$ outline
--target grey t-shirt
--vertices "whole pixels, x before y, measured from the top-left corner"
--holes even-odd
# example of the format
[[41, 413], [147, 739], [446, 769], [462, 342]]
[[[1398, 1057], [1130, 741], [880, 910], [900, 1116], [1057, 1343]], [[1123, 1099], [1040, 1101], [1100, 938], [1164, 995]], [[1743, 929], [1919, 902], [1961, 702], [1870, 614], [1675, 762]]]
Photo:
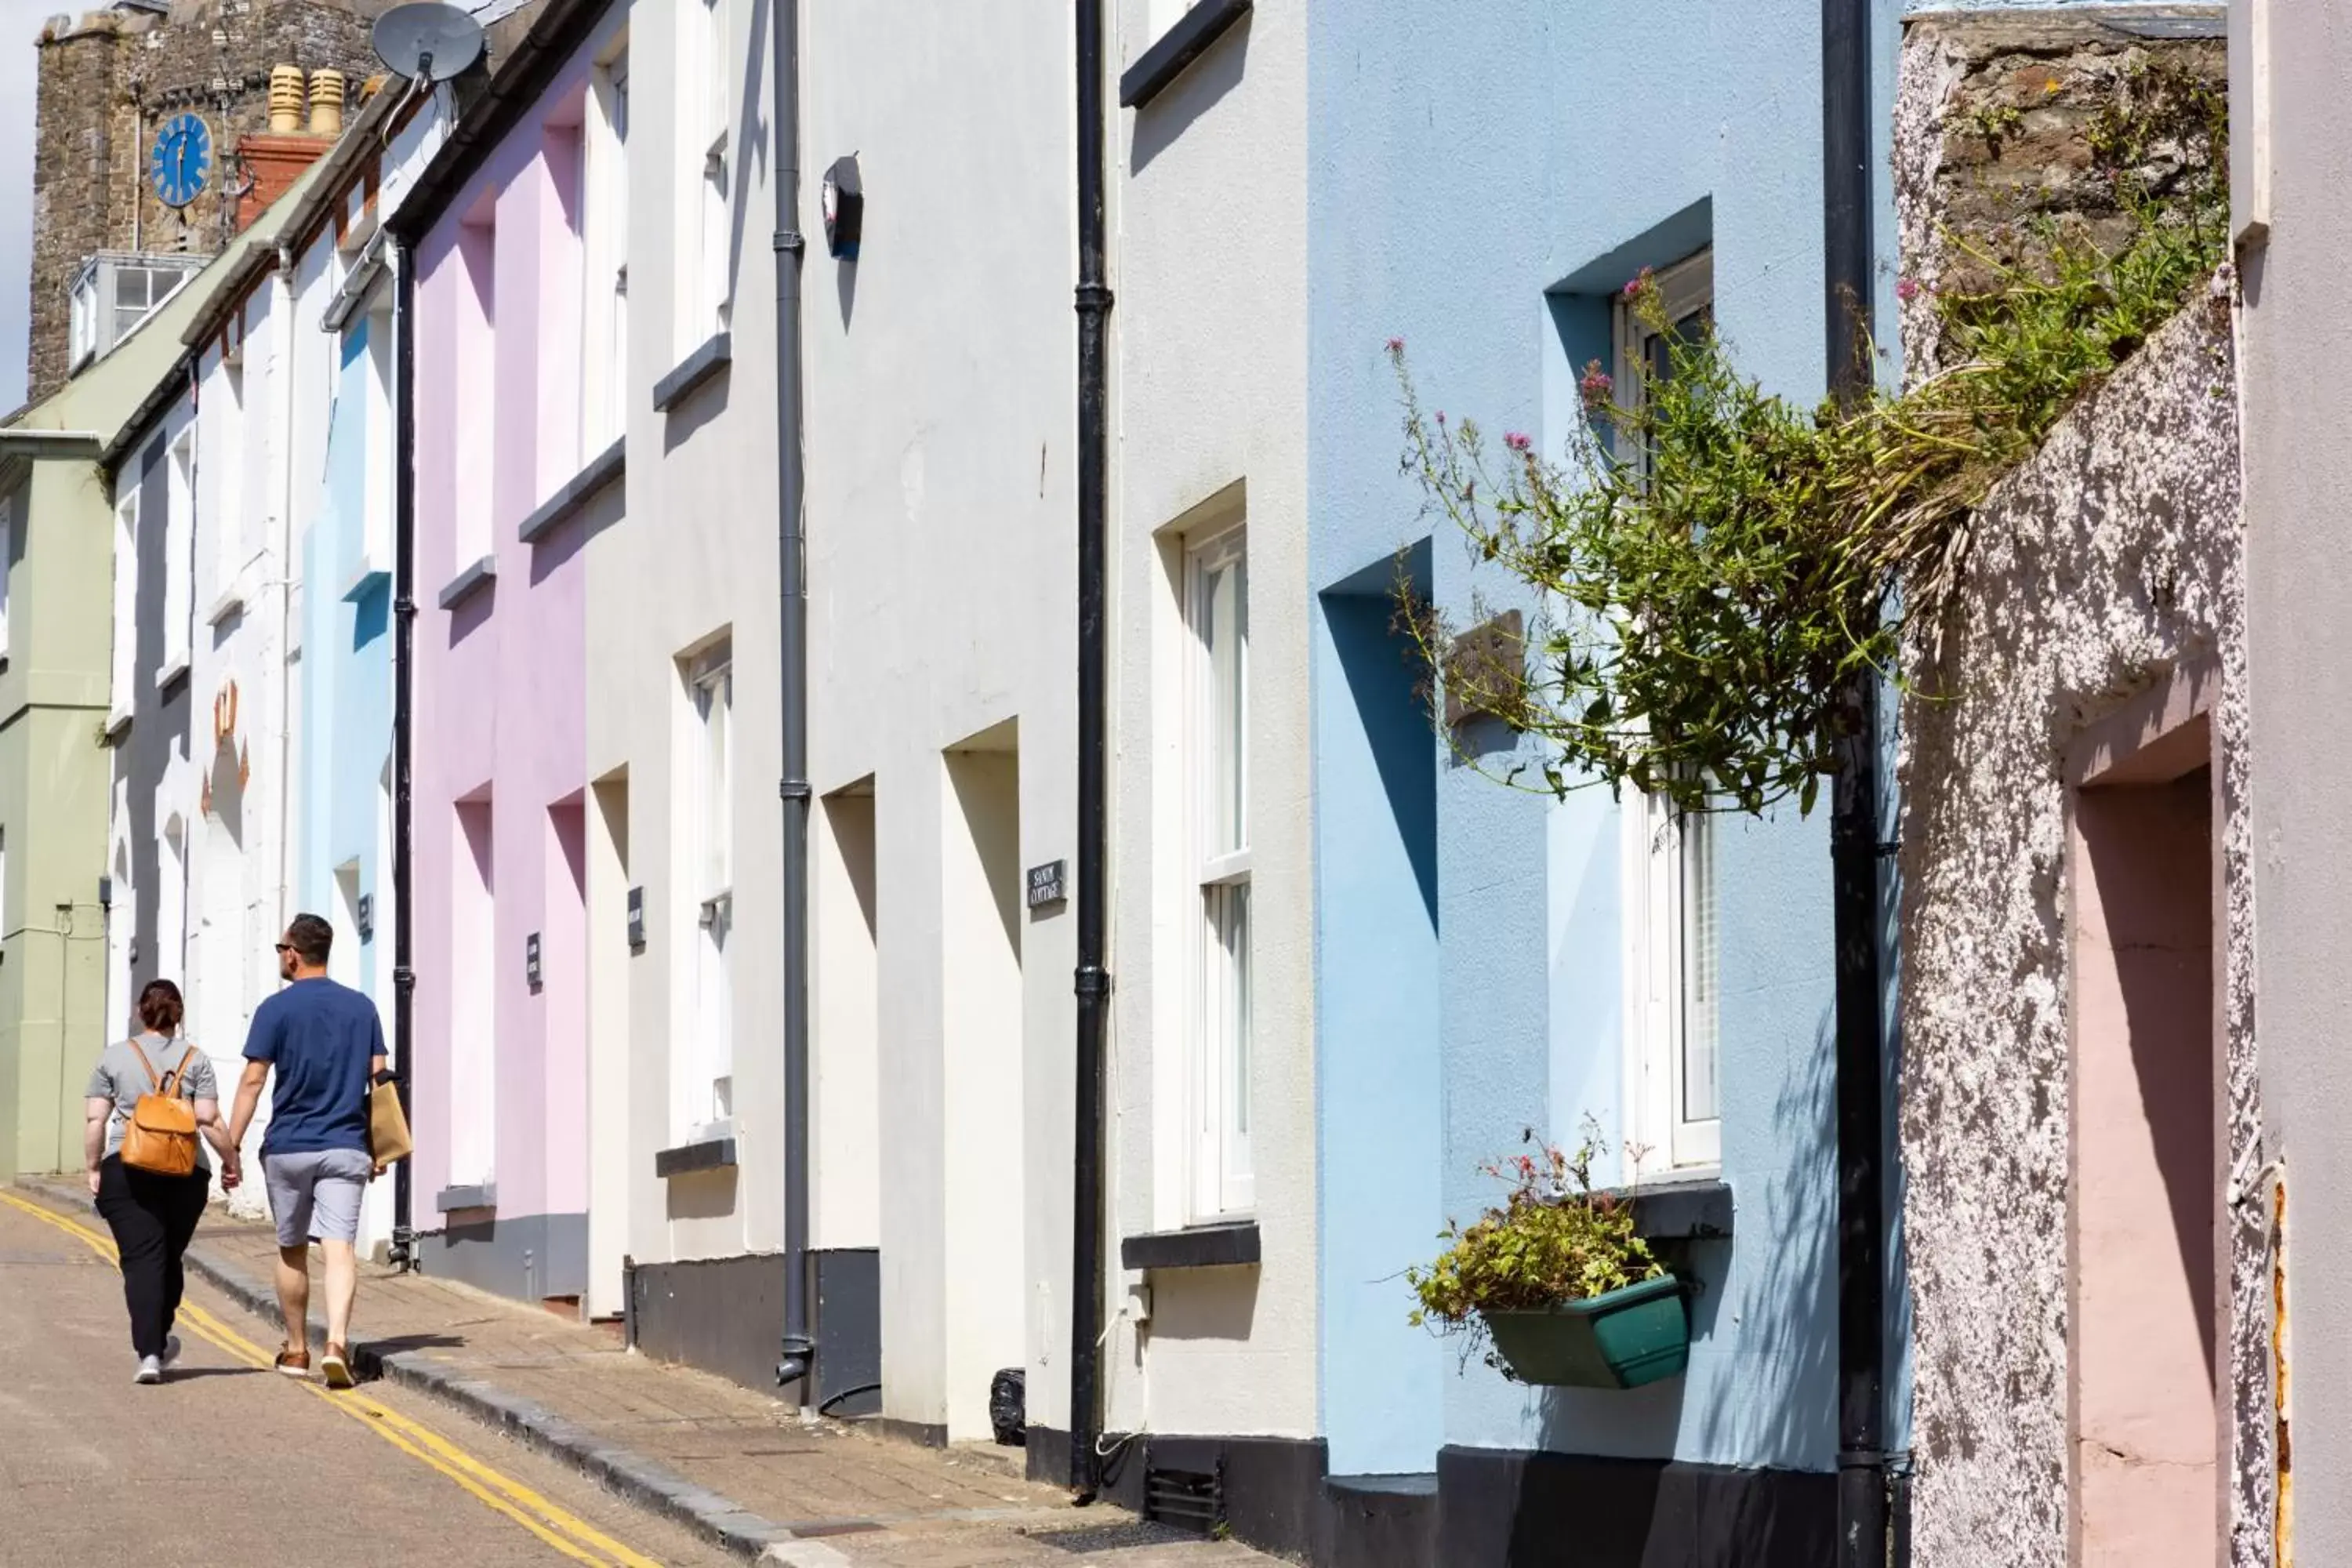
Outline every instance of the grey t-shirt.
[[[111, 1100], [114, 1108], [107, 1124], [103, 1154], [109, 1158], [119, 1152], [129, 1116], [140, 1097], [154, 1091], [154, 1086], [131, 1041], [109, 1044], [92, 1071], [85, 1095]], [[169, 1039], [146, 1032], [136, 1039], [160, 1081], [180, 1067], [184, 1052], [187, 1061], [177, 1089], [187, 1100], [217, 1100], [216, 1079], [209, 1058], [185, 1038]], [[210, 1164], [201, 1135], [198, 1141], [198, 1171], [209, 1172]]]

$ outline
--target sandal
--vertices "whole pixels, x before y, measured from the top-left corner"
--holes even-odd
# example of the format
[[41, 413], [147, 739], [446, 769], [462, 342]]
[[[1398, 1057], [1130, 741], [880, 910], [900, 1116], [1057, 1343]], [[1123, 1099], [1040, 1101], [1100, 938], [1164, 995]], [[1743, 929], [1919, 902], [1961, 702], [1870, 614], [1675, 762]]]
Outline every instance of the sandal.
[[326, 1348], [321, 1363], [322, 1377], [330, 1389], [343, 1390], [352, 1388], [355, 1383], [349, 1363], [348, 1354], [344, 1347], [331, 1342]]
[[274, 1370], [285, 1375], [298, 1379], [308, 1378], [310, 1367], [310, 1359], [307, 1348], [299, 1349], [289, 1346], [278, 1352], [273, 1363]]

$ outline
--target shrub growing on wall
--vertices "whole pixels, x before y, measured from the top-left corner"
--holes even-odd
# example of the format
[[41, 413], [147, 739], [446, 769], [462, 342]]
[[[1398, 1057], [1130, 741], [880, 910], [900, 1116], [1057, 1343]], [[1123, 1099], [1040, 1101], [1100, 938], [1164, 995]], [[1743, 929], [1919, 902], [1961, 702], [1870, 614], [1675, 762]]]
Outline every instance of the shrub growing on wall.
[[2032, 218], [1998, 249], [1957, 239], [1968, 284], [1934, 295], [1941, 367], [1906, 390], [1808, 408], [1764, 392], [1710, 327], [1676, 338], [1648, 273], [1626, 284], [1627, 303], [1668, 344], [1669, 370], [1630, 406], [1596, 361], [1580, 383], [1588, 415], [1557, 460], [1515, 432], [1494, 443], [1476, 422], [1424, 415], [1400, 340], [1389, 343], [1403, 395], [1406, 471], [1465, 536], [1473, 555], [1534, 591], [1544, 608], [1522, 658], [1465, 657], [1445, 618], [1408, 589], [1399, 590], [1436, 709], [1484, 714], [1545, 742], [1540, 760], [1510, 763], [1507, 780], [1557, 794], [1592, 782], [1665, 795], [1681, 809], [1812, 809], [1851, 722], [1838, 693], [1854, 679], [1890, 669], [1907, 617], [1933, 615], [1966, 565], [1971, 515], [1996, 481], [2032, 452], [2070, 406], [2210, 279], [2229, 253], [2225, 98], [2211, 83], [2142, 61], [2089, 127], [2088, 147], [2129, 222], [2121, 244], [2103, 246], [2082, 223]]

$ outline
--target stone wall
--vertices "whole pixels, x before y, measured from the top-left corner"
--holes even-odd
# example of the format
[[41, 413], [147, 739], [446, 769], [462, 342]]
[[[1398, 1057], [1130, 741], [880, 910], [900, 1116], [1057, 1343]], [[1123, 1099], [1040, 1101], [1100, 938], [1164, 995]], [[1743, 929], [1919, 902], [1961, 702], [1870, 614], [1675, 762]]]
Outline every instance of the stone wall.
[[[205, 0], [163, 16], [106, 11], [50, 24], [39, 39], [28, 388], [35, 400], [54, 390], [67, 377], [69, 348], [69, 289], [84, 260], [100, 249], [216, 254], [234, 232], [242, 175], [231, 156], [242, 136], [268, 130], [268, 77], [274, 64], [341, 69], [352, 87], [381, 70], [369, 40], [375, 0]], [[207, 192], [184, 210], [165, 207], [146, 182], [146, 160], [158, 124], [183, 110], [201, 114], [210, 125], [216, 163]]]
[[[2219, 6], [2176, 5], [2021, 12], [1934, 14], [1912, 20], [1905, 33], [1895, 137], [1896, 202], [1905, 275], [1923, 286], [1899, 310], [1909, 374], [1927, 374], [1940, 363], [1935, 293], [1982, 288], [2000, 267], [2034, 267], [2045, 230], [2113, 247], [2131, 228], [2093, 148], [2102, 115], [2147, 91], [2150, 67], [2226, 88], [2226, 54]], [[2181, 147], [2158, 138], [2133, 165], [2153, 193], [2166, 193], [2185, 173]]]
[[[2066, 752], [2082, 730], [2193, 665], [2218, 666], [2221, 692], [2212, 714], [2227, 946], [2220, 1152], [2231, 1168], [2257, 1136], [2240, 468], [2232, 321], [2226, 275], [2066, 417], [2034, 460], [2002, 482], [1976, 518], [1960, 589], [1934, 625], [1914, 628], [1903, 717], [1903, 1142], [1915, 1328], [1916, 1561], [1924, 1567], [2065, 1564], [2070, 1559], [2069, 1267], [2072, 1135]], [[1903, 309], [1906, 363], [1915, 377], [1939, 369], [1933, 290], [1972, 286], [1988, 257], [2031, 267], [2037, 215], [2106, 240], [2125, 224], [2089, 153], [2092, 117], [2152, 60], [2221, 84], [2218, 7], [1921, 17], [1906, 30], [1897, 110], [1896, 172], [1905, 274], [1925, 285]], [[2231, 1562], [2268, 1563], [2273, 1436], [2269, 1415], [2266, 1279], [2261, 1230], [2231, 1218], [2221, 1231], [2227, 1297], [2217, 1333]], [[2158, 145], [2148, 171], [2159, 182], [2179, 172]]]

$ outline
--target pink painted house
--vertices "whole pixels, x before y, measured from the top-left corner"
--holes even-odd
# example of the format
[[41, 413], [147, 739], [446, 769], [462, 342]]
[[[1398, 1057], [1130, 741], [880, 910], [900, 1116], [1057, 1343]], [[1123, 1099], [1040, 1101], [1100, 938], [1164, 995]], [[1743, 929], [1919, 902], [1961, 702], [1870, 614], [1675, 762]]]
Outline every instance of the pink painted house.
[[435, 161], [399, 210], [396, 228], [413, 258], [415, 659], [412, 834], [415, 1157], [413, 1220], [427, 1269], [518, 1299], [580, 1299], [587, 1272], [589, 1084], [585, 905], [585, 553], [623, 506], [620, 450], [601, 383], [600, 331], [613, 331], [609, 299], [586, 300], [587, 257], [608, 252], [595, 174], [626, 122], [598, 63], [625, 20], [614, 8], [571, 56], [549, 60]]

